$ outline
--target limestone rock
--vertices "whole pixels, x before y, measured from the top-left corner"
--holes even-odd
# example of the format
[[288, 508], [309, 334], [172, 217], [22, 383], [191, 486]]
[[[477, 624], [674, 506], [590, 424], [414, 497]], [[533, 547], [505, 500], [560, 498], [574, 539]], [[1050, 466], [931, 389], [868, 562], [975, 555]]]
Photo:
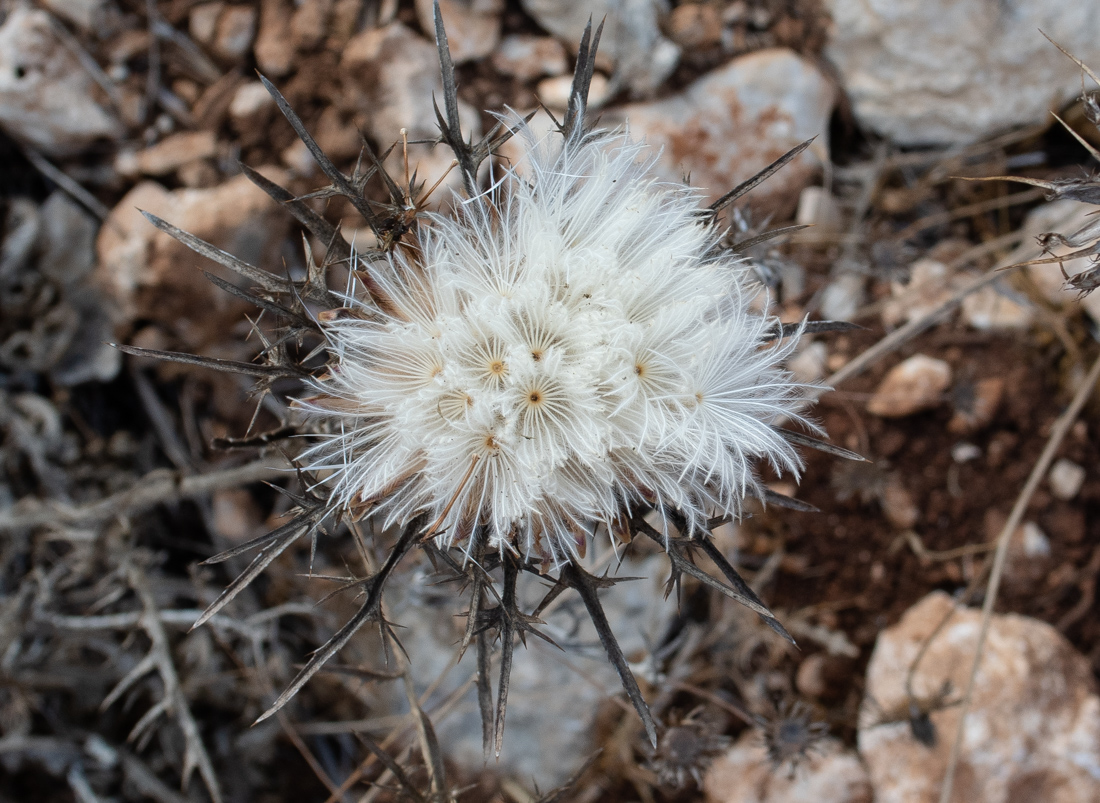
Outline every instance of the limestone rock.
[[1035, 315], [1035, 310], [1025, 297], [1013, 292], [1001, 282], [997, 282], [992, 285], [988, 285], [965, 297], [962, 303], [962, 319], [969, 326], [980, 331], [1005, 331], [1025, 329], [1030, 325]]
[[831, 803], [871, 803], [873, 796], [867, 773], [856, 754], [843, 750], [836, 740], [826, 739], [815, 746], [793, 772], [772, 766], [758, 733], [753, 731], [745, 734], [726, 755], [716, 760], [707, 772], [704, 787], [707, 803], [802, 803], [806, 801], [827, 801]]
[[[535, 782], [542, 790], [561, 784], [597, 750], [592, 724], [601, 702], [621, 693], [621, 682], [610, 664], [582, 605], [568, 604], [552, 609], [539, 629], [564, 649], [559, 649], [533, 637], [516, 646], [509, 689], [506, 730], [502, 753], [493, 765], [502, 773]], [[438, 588], [430, 571], [417, 569], [393, 585], [387, 600], [388, 616], [402, 625], [401, 641], [411, 658], [410, 667], [416, 688], [421, 691], [446, 676], [435, 694], [441, 700], [462, 685], [476, 665], [472, 648], [455, 670], [450, 668], [465, 625], [445, 607], [431, 602], [438, 598]], [[676, 600], [664, 598], [662, 568], [668, 561], [662, 554], [639, 560], [629, 556], [610, 574], [648, 578], [601, 590], [600, 602], [626, 656], [640, 657], [676, 615]], [[451, 714], [434, 725], [448, 759], [475, 774], [485, 768], [476, 690], [468, 687]], [[374, 715], [403, 714], [408, 707], [400, 684], [376, 684], [380, 700]], [[539, 579], [527, 576], [520, 579], [519, 594], [527, 611], [546, 593]], [[366, 627], [352, 641], [367, 654], [382, 655], [376, 632]], [[547, 727], [547, 712], [553, 712], [553, 727]]]
[[[606, 122], [628, 120], [633, 135], [663, 149], [659, 168], [665, 179], [679, 182], [687, 173], [712, 202], [805, 140], [825, 134], [836, 94], [831, 84], [817, 68], [788, 49], [768, 49], [742, 56], [696, 81], [682, 92], [665, 100], [624, 106], [604, 113]], [[781, 216], [794, 210], [800, 193], [820, 164], [810, 148], [746, 197], [749, 203]]]
[[[241, 313], [253, 309], [210, 283], [201, 271], [217, 273], [227, 280], [248, 284], [154, 228], [138, 211], [146, 210], [253, 265], [279, 271], [279, 252], [287, 225], [286, 214], [242, 174], [211, 190], [185, 189], [170, 192], [151, 180], [137, 184], [114, 208], [101, 229], [96, 244], [95, 281], [111, 300], [117, 330], [125, 329], [136, 319], [150, 320], [173, 332], [183, 345], [195, 351], [225, 338], [227, 329], [241, 321]], [[285, 179], [279, 172], [266, 169], [261, 171], [276, 183]]]
[[[433, 96], [442, 109], [443, 94], [436, 47], [400, 23], [395, 22], [382, 28], [368, 30], [353, 38], [343, 52], [341, 67], [349, 96], [346, 106], [359, 110], [354, 122], [384, 148], [401, 141], [401, 130], [406, 129], [409, 140], [436, 138], [439, 134]], [[419, 180], [433, 183], [450, 169], [454, 154], [445, 146], [409, 145], [410, 169], [416, 169]], [[460, 100], [459, 114], [464, 136], [477, 139], [481, 132], [479, 113]], [[462, 185], [458, 170], [453, 170], [443, 186], [456, 188]], [[437, 190], [437, 198], [443, 198], [447, 193]]]
[[[540, 101], [547, 107], [556, 111], [563, 111], [567, 109], [572, 87], [572, 75], [561, 75], [554, 77], [547, 78], [539, 82], [536, 92]], [[607, 101], [610, 91], [609, 81], [598, 72], [593, 74], [588, 95], [588, 107], [593, 110], [598, 109]]]
[[843, 215], [838, 199], [823, 187], [809, 186], [800, 192], [795, 223], [815, 227], [807, 236], [818, 237], [834, 234], [840, 230], [843, 222]]
[[902, 145], [940, 145], [970, 143], [1008, 127], [1049, 122], [1049, 111], [1080, 94], [1081, 70], [1040, 34], [1041, 30], [1087, 64], [1100, 63], [1100, 5], [1076, 0], [1022, 0], [1010, 3], [990, 3], [985, 0], [830, 0], [825, 5], [833, 20], [831, 40], [825, 54], [837, 66], [859, 122]]
[[[961, 755], [952, 801], [1003, 803], [1023, 800], [1062, 803], [1100, 799], [1100, 699], [1094, 690], [1090, 664], [1053, 627], [1033, 619], [1010, 614], [993, 616], [961, 747]], [[858, 734], [859, 750], [868, 768], [878, 802], [935, 803], [938, 799], [960, 709], [950, 706], [929, 713], [935, 743], [932, 747], [914, 740], [907, 720], [910, 702], [905, 693], [905, 677], [920, 648], [954, 606], [949, 596], [937, 590], [913, 606], [897, 625], [880, 634], [867, 670], [866, 694], [876, 702], [869, 704]], [[926, 701], [939, 695], [947, 681], [956, 698], [965, 689], [972, 664], [981, 615], [978, 610], [958, 609], [928, 648], [913, 678], [914, 696]]]
[[101, 90], [54, 33], [49, 15], [44, 11], [19, 4], [15, 6], [0, 28], [0, 126], [12, 137], [49, 155], [57, 157], [75, 155], [98, 139], [119, 139], [125, 135], [125, 127], [108, 105]]
[[902, 362], [888, 372], [867, 404], [868, 411], [875, 415], [891, 418], [904, 417], [936, 406], [941, 402], [943, 394], [951, 383], [952, 373], [949, 364], [941, 360], [918, 354]]
[[654, 92], [673, 71], [679, 62], [680, 48], [662, 35], [658, 22], [659, 0], [522, 0], [523, 7], [546, 30], [575, 52], [590, 19], [594, 28], [604, 19], [604, 28], [596, 61], [601, 66], [614, 65], [612, 86], [621, 87], [638, 96]]
[[250, 81], [239, 86], [236, 90], [228, 109], [230, 117], [235, 123], [248, 119], [265, 109], [274, 108], [275, 100], [260, 81]]
[[138, 173], [151, 176], [163, 176], [173, 173], [181, 167], [192, 162], [212, 158], [217, 152], [216, 136], [212, 131], [198, 131], [180, 132], [167, 137], [157, 144], [136, 153], [122, 153], [116, 161], [116, 170], [123, 175], [133, 175]]
[[188, 19], [188, 29], [191, 36], [195, 41], [205, 46], [211, 46], [216, 36], [218, 20], [225, 8], [225, 3], [218, 1], [199, 4], [191, 9]]
[[258, 81], [248, 81], [239, 85], [235, 90], [227, 109], [231, 127], [239, 138], [239, 144], [242, 149], [252, 147], [268, 140], [271, 125], [280, 116], [273, 98], [264, 86]]
[[333, 5], [332, 0], [306, 0], [300, 3], [295, 3], [296, 8], [290, 19], [289, 31], [291, 43], [295, 51], [308, 51], [316, 49], [323, 43], [330, 20]]
[[505, 37], [492, 55], [492, 64], [498, 71], [516, 78], [521, 81], [527, 81], [544, 76], [557, 76], [565, 74], [568, 68], [565, 49], [560, 42], [551, 37], [514, 34]]
[[[452, 58], [456, 64], [483, 58], [492, 53], [500, 40], [501, 18], [504, 7], [503, 0], [439, 0], [440, 12], [445, 28]], [[415, 4], [418, 20], [422, 29], [427, 32], [434, 32], [434, 0], [416, 0]]]
[[885, 327], [894, 328], [904, 323], [923, 316], [937, 308], [960, 286], [970, 280], [969, 276], [950, 273], [947, 265], [940, 260], [924, 257], [913, 262], [909, 269], [909, 280], [907, 284], [891, 282], [891, 296], [884, 304], [881, 317]]

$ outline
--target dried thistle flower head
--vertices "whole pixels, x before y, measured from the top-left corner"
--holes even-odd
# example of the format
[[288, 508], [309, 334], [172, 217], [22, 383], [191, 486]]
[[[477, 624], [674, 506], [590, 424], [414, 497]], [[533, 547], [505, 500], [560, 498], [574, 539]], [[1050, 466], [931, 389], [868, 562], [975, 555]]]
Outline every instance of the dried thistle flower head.
[[[586, 130], [585, 112], [599, 32], [587, 31], [580, 44], [569, 107], [556, 133], [538, 142], [519, 118], [507, 119], [477, 143], [465, 140], [460, 129], [454, 70], [437, 7], [436, 34], [444, 84], [439, 137], [453, 151], [464, 189], [450, 214], [425, 213], [423, 196], [389, 176], [369, 147], [350, 176], [329, 161], [277, 88], [260, 78], [332, 184], [300, 199], [245, 167], [246, 174], [328, 247], [320, 263], [309, 256], [307, 278], [297, 283], [248, 265], [150, 214], [152, 224], [257, 286], [251, 293], [212, 275], [213, 282], [273, 315], [283, 331], [261, 331], [263, 364], [243, 363], [122, 346], [123, 351], [252, 375], [263, 393], [280, 377], [302, 381], [310, 390], [297, 403], [307, 420], [288, 420], [270, 433], [221, 441], [225, 447], [261, 445], [295, 432], [313, 440], [294, 460], [305, 488], [292, 517], [282, 527], [206, 561], [215, 564], [255, 549], [253, 561], [198, 619], [200, 626], [223, 608], [296, 540], [351, 517], [401, 527], [381, 567], [345, 585], [362, 593], [360, 610], [315, 653], [261, 719], [278, 712], [368, 622], [395, 640], [381, 607], [386, 584], [403, 558], [418, 547], [470, 593], [461, 651], [474, 644], [480, 667], [489, 667], [495, 632], [501, 653], [495, 706], [487, 671], [477, 672], [486, 751], [501, 748], [515, 637], [539, 636], [540, 613], [567, 588], [577, 592], [655, 748], [658, 730], [601, 606], [598, 590], [623, 580], [591, 575], [579, 562], [587, 538], [605, 530], [626, 542], [639, 533], [663, 544], [671, 565], [670, 588], [686, 574], [753, 609], [780, 635], [791, 638], [707, 535], [715, 521], [738, 516], [747, 495], [799, 507], [760, 485], [752, 466], [763, 459], [778, 471], [797, 472], [801, 465], [792, 443], [859, 460], [859, 456], [776, 425], [781, 418], [800, 422], [806, 394], [781, 366], [800, 332], [851, 328], [830, 322], [785, 326], [754, 309], [750, 271], [737, 253], [769, 235], [730, 244], [717, 226], [719, 212], [809, 146], [805, 142], [704, 210], [693, 190], [654, 179], [651, 152], [622, 133]], [[378, 247], [358, 254], [305, 200], [344, 196], [375, 232]], [[479, 166], [517, 130], [531, 146], [521, 173], [508, 168], [487, 192], [478, 183]], [[521, 610], [516, 582], [523, 572], [551, 578], [553, 585], [532, 611]], [[339, 262], [351, 267], [352, 284], [342, 295], [330, 289], [325, 271]], [[369, 203], [362, 190], [376, 174], [390, 191], [389, 203]], [[658, 532], [642, 516], [655, 508], [680, 531]], [[693, 551], [701, 550], [722, 575], [713, 577], [694, 564]], [[320, 341], [305, 359], [294, 359], [288, 343]]]
[[522, 176], [510, 168], [478, 204], [461, 205], [456, 216], [425, 215], [413, 246], [387, 254], [367, 265], [373, 290], [350, 293], [346, 310], [321, 317], [331, 356], [328, 374], [312, 383], [317, 393], [302, 403], [323, 425], [320, 443], [301, 457], [303, 468], [326, 473], [338, 506], [400, 526], [426, 514], [429, 532], [445, 545], [470, 545], [471, 534], [483, 531], [490, 547], [558, 564], [576, 554], [598, 523], [610, 528], [640, 507], [676, 510], [691, 534], [703, 531], [710, 516], [738, 516], [746, 494], [760, 494], [752, 463], [764, 459], [779, 471], [798, 472], [799, 456], [771, 424], [781, 417], [798, 418], [804, 393], [781, 366], [796, 339], [764, 349], [777, 324], [749, 307], [754, 293], [745, 261], [716, 247], [720, 233], [691, 189], [654, 180], [652, 152], [623, 133], [576, 133], [566, 139], [557, 133], [531, 145]]
[[815, 721], [813, 709], [802, 701], [780, 703], [774, 716], [766, 718], [761, 716], [758, 721], [768, 758], [776, 772], [785, 765], [792, 778], [798, 766], [811, 753], [828, 734], [829, 730], [827, 723]]
[[701, 788], [703, 784], [703, 775], [714, 759], [729, 747], [731, 739], [716, 730], [713, 724], [702, 718], [690, 714], [671, 725], [662, 733], [657, 747], [652, 753], [647, 763], [648, 767], [656, 773], [661, 784], [676, 789], [683, 788], [690, 777]]

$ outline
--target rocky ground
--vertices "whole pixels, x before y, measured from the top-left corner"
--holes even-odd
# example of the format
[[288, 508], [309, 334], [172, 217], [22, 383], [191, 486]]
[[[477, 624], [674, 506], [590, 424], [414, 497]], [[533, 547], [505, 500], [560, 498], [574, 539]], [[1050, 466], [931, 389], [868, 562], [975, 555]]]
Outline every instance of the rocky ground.
[[[591, 97], [601, 119], [661, 148], [659, 171], [717, 198], [809, 137], [817, 138], [796, 160], [745, 196], [731, 219], [737, 241], [770, 227], [813, 223], [750, 251], [777, 316], [856, 321], [863, 329], [806, 337], [790, 368], [805, 380], [830, 385], [816, 411], [832, 442], [869, 458], [861, 463], [812, 452], [799, 487], [783, 477], [771, 485], [818, 510], [760, 509], [714, 538], [800, 644], [792, 648], [746, 610], [692, 582], [665, 600], [666, 557], [638, 545], [616, 573], [647, 578], [606, 591], [607, 613], [662, 730], [653, 750], [575, 601], [546, 610], [547, 628], [570, 647], [563, 654], [532, 640], [516, 652], [505, 745], [499, 761], [483, 762], [472, 654], [455, 667], [454, 591], [419, 564], [405, 567], [388, 612], [412, 661], [382, 657], [377, 633], [361, 634], [276, 717], [251, 726], [308, 657], [357, 607], [333, 582], [384, 554], [347, 531], [287, 550], [225, 613], [193, 632], [187, 628], [244, 565], [198, 566], [199, 561], [279, 525], [297, 489], [276, 450], [231, 440], [279, 425], [293, 382], [253, 400], [248, 378], [121, 354], [110, 341], [247, 362], [258, 351], [251, 306], [203, 276], [216, 268], [141, 217], [144, 209], [248, 262], [297, 277], [306, 273], [302, 231], [239, 166], [304, 196], [327, 182], [257, 76], [258, 70], [283, 93], [329, 158], [351, 174], [365, 137], [399, 176], [405, 150], [420, 179], [458, 189], [449, 151], [432, 147], [441, 85], [429, 2], [343, 0], [0, 2], [0, 801], [394, 800], [400, 783], [430, 789], [423, 754], [438, 755], [459, 800], [936, 801], [951, 763], [955, 801], [1100, 799], [1100, 637], [1095, 594], [1100, 565], [1100, 400], [1094, 397], [1100, 296], [1083, 293], [1095, 285], [1098, 131], [1097, 83], [1058, 47], [1100, 69], [1100, 7], [1080, 2], [858, 2], [851, 0], [718, 0], [698, 3], [453, 0], [443, 3], [465, 131], [487, 132], [508, 109], [564, 111], [579, 38], [590, 15], [607, 17]], [[308, 200], [352, 242], [373, 238], [343, 198]], [[409, 706], [414, 698], [432, 722], [442, 749], [424, 751]], [[592, 545], [591, 566], [615, 564], [607, 544]], [[978, 639], [984, 655], [968, 694]], [[1031, 182], [968, 181], [1011, 174]], [[386, 190], [376, 178], [364, 190], [378, 200]], [[496, 157], [522, 158], [511, 142]]]

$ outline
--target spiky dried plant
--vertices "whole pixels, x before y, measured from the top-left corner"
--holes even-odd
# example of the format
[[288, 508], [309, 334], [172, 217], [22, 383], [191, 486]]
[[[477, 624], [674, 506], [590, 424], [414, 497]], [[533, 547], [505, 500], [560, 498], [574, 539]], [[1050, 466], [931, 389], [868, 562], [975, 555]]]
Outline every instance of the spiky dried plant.
[[[375, 248], [357, 251], [305, 202], [245, 167], [246, 174], [328, 248], [323, 260], [309, 259], [306, 279], [292, 282], [244, 263], [148, 213], [153, 225], [256, 285], [250, 293], [212, 275], [212, 281], [276, 317], [282, 330], [266, 341], [261, 363], [239, 363], [121, 346], [124, 351], [255, 376], [259, 393], [281, 379], [300, 379], [306, 393], [295, 402], [305, 417], [276, 431], [310, 436], [313, 444], [294, 459], [304, 488], [292, 519], [278, 529], [207, 561], [215, 564], [251, 551], [256, 557], [195, 623], [206, 623], [295, 541], [345, 519], [374, 521], [399, 532], [381, 569], [348, 585], [363, 596], [359, 610], [308, 662], [261, 719], [274, 714], [368, 622], [393, 638], [382, 608], [383, 591], [400, 560], [423, 549], [439, 571], [461, 583], [470, 594], [462, 649], [475, 644], [485, 749], [500, 753], [515, 638], [538, 637], [541, 611], [568, 588], [577, 592], [654, 746], [658, 730], [601, 606], [598, 590], [620, 581], [591, 575], [579, 561], [598, 529], [625, 543], [640, 535], [660, 543], [671, 563], [670, 591], [685, 574], [750, 607], [784, 638], [791, 638], [708, 536], [710, 527], [740, 515], [745, 497], [805, 508], [764, 488], [752, 467], [759, 460], [797, 476], [801, 463], [795, 445], [860, 459], [811, 436], [779, 427], [787, 419], [819, 434], [802, 413], [805, 392], [781, 367], [801, 333], [849, 328], [829, 323], [785, 325], [752, 310], [751, 270], [739, 252], [763, 239], [731, 244], [717, 222], [722, 209], [800, 153], [806, 142], [707, 208], [689, 188], [659, 183], [652, 175], [652, 156], [622, 133], [589, 130], [585, 115], [600, 29], [586, 31], [580, 45], [568, 108], [554, 135], [536, 143], [522, 118], [505, 118], [479, 142], [467, 141], [460, 129], [454, 69], [436, 7], [436, 36], [443, 79], [444, 110], [437, 110], [441, 141], [453, 151], [464, 191], [450, 216], [426, 212], [423, 194], [391, 177], [368, 146], [351, 176], [334, 167], [274, 85], [263, 83], [332, 184], [309, 196], [343, 196], [377, 236]], [[523, 174], [511, 169], [487, 191], [479, 187], [479, 167], [517, 131], [531, 140]], [[521, 611], [516, 586], [522, 572], [548, 578], [552, 586], [532, 612]], [[345, 293], [330, 290], [327, 268], [346, 264], [353, 281]], [[387, 204], [367, 201], [363, 188], [376, 175], [390, 192]], [[501, 654], [495, 704], [488, 672], [495, 641]], [[299, 360], [287, 345], [312, 339], [321, 345]], [[661, 531], [642, 517], [653, 509], [671, 524]], [[713, 577], [695, 564], [696, 551], [719, 568]], [[264, 435], [240, 439], [246, 445], [272, 439]]]
[[[1065, 288], [1078, 291], [1078, 300], [1100, 287], [1100, 215], [1071, 233], [1046, 232], [1038, 236], [1038, 243], [1045, 253], [1053, 253], [1057, 249], [1064, 253], [1028, 261], [1020, 265], [1059, 264], [1065, 283]], [[1049, 181], [1015, 176], [998, 176], [971, 180], [993, 181], [1005, 180], [1041, 187], [1047, 191], [1047, 200], [1070, 200], [1100, 206], [1100, 172], [1082, 177]], [[1085, 118], [1100, 132], [1100, 92], [1096, 89], [1090, 91], [1083, 86], [1085, 75], [1100, 89], [1100, 77], [1082, 61], [1053, 40], [1046, 37], [1082, 70], [1082, 94], [1080, 98]], [[1053, 116], [1090, 154], [1099, 163], [1100, 151], [1058, 116]], [[1066, 273], [1063, 263], [1084, 258], [1091, 259], [1093, 266], [1071, 276]]]
[[757, 716], [757, 722], [770, 763], [775, 771], [785, 767], [792, 778], [802, 761], [820, 745], [821, 741], [828, 735], [829, 729], [826, 723], [815, 720], [813, 708], [801, 701], [777, 703], [775, 715], [769, 717]]

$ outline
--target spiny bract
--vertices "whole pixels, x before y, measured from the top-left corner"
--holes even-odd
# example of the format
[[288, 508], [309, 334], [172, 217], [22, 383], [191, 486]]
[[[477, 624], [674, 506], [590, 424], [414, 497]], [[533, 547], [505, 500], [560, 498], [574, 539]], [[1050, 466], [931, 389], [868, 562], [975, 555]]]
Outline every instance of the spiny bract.
[[376, 514], [388, 525], [426, 515], [425, 534], [468, 549], [474, 532], [487, 532], [489, 545], [558, 564], [576, 554], [598, 523], [613, 531], [637, 509], [653, 506], [678, 513], [689, 531], [703, 533], [709, 516], [739, 515], [744, 496], [759, 493], [752, 463], [763, 458], [780, 471], [798, 472], [800, 459], [772, 425], [780, 416], [798, 418], [804, 392], [780, 366], [796, 340], [765, 348], [778, 323], [754, 311], [750, 267], [719, 245], [719, 232], [694, 190], [655, 179], [652, 153], [624, 133], [552, 134], [540, 142], [517, 120], [529, 146], [527, 157], [477, 200], [457, 203], [453, 216], [427, 215], [414, 243], [370, 264], [371, 300], [350, 292], [346, 309], [321, 316], [331, 355], [329, 373], [313, 382], [315, 394], [301, 404], [320, 418], [321, 441], [302, 458], [302, 466], [326, 473], [334, 501], [358, 514]]

